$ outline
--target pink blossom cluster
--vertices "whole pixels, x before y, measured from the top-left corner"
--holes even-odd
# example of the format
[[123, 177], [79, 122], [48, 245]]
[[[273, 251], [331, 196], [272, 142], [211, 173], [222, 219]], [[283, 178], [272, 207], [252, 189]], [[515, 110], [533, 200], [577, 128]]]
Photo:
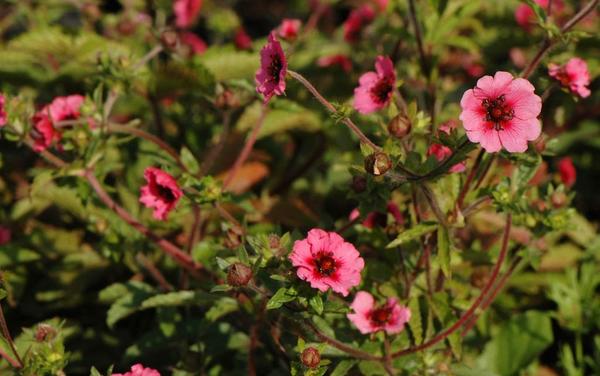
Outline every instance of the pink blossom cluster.
[[33, 127], [31, 135], [34, 140], [34, 150], [40, 152], [48, 148], [62, 139], [62, 132], [56, 127], [56, 123], [69, 120], [77, 120], [81, 114], [81, 108], [85, 99], [82, 95], [70, 95], [63, 97], [57, 97], [49, 104], [45, 106], [33, 116]]

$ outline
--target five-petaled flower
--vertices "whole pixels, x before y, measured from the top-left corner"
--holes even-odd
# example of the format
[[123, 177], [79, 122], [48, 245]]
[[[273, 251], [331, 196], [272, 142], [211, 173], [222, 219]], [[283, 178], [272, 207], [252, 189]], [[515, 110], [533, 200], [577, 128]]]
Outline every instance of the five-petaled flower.
[[365, 291], [359, 291], [351, 305], [354, 313], [348, 313], [347, 317], [357, 328], [363, 334], [373, 333], [382, 330], [389, 334], [396, 334], [402, 331], [406, 323], [410, 320], [411, 314], [409, 309], [399, 304], [396, 298], [388, 298], [385, 304], [377, 305], [373, 296], [369, 293]]
[[375, 72], [371, 71], [363, 74], [359, 79], [359, 86], [354, 91], [355, 96], [354, 101], [354, 108], [359, 112], [363, 114], [371, 113], [381, 109], [388, 105], [393, 95], [393, 92], [396, 81], [396, 75], [393, 64], [390, 58], [386, 56], [377, 56], [375, 64]]
[[561, 180], [565, 186], [570, 187], [575, 184], [576, 178], [576, 170], [571, 158], [569, 157], [565, 157], [558, 161], [558, 169], [560, 176]]
[[195, 21], [200, 11], [202, 4], [202, 0], [175, 0], [173, 4], [173, 11], [176, 17], [175, 22], [176, 26], [182, 28], [186, 28], [192, 25]]
[[541, 98], [534, 93], [534, 87], [528, 80], [521, 78], [514, 78], [510, 73], [500, 71], [493, 76], [485, 76], [479, 79], [475, 88], [466, 91], [461, 100], [462, 111], [460, 117], [470, 142], [480, 143], [487, 152], [497, 152], [503, 147], [510, 152], [523, 152], [527, 150], [527, 142], [537, 139], [541, 132], [541, 124], [537, 118], [541, 110]]
[[62, 134], [55, 126], [58, 122], [70, 120], [75, 120], [79, 118], [81, 114], [81, 107], [86, 99], [80, 95], [68, 95], [70, 96], [57, 97], [49, 104], [45, 106], [32, 117], [33, 127], [31, 135], [34, 140], [34, 151], [41, 152], [61, 140]]
[[297, 275], [301, 279], [309, 282], [312, 287], [324, 292], [330, 289], [345, 296], [349, 294], [349, 289], [361, 283], [361, 272], [364, 267], [364, 261], [354, 246], [344, 240], [341, 236], [334, 232], [329, 232], [319, 229], [311, 229], [308, 234], [307, 238], [294, 242], [293, 250], [289, 257], [292, 263], [297, 269]]
[[182, 191], [178, 185], [177, 181], [169, 174], [157, 168], [149, 167], [144, 172], [144, 177], [147, 183], [141, 190], [140, 202], [147, 207], [154, 209], [153, 213], [153, 217], [158, 220], [166, 220], [170, 211], [174, 208], [183, 195]]
[[580, 58], [574, 57], [569, 60], [565, 65], [561, 66], [551, 63], [548, 67], [550, 76], [559, 81], [562, 86], [568, 89], [573, 93], [583, 98], [588, 97], [591, 93], [587, 86], [590, 84], [590, 76], [587, 64], [585, 61]]
[[287, 40], [293, 40], [297, 38], [300, 28], [302, 24], [301, 20], [297, 19], [283, 19], [281, 24], [277, 29], [279, 36]]
[[256, 74], [255, 79], [257, 87], [257, 92], [263, 94], [266, 103], [274, 95], [280, 95], [284, 94], [286, 86], [285, 77], [287, 73], [287, 61], [281, 45], [275, 36], [274, 32], [270, 32], [267, 44], [262, 48], [260, 53], [261, 57], [261, 65]]
[[146, 368], [141, 364], [137, 364], [133, 365], [130, 370], [131, 371], [121, 374], [113, 373], [112, 376], [161, 376], [159, 372], [157, 370], [150, 368]]

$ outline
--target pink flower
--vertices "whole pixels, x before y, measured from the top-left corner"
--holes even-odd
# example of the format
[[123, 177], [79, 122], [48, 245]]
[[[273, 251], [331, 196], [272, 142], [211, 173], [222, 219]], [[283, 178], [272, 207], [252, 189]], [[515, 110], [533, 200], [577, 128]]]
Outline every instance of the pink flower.
[[3, 245], [7, 244], [11, 241], [12, 235], [10, 228], [3, 226], [0, 225], [0, 246]]
[[6, 99], [4, 95], [0, 93], [0, 127], [3, 127], [7, 122], [7, 115], [5, 105]]
[[[451, 156], [453, 154], [450, 148], [441, 144], [434, 143], [430, 145], [427, 151], [427, 156], [434, 155], [438, 162], [440, 162]], [[450, 168], [449, 172], [454, 173], [459, 173], [465, 171], [466, 167], [464, 160], [463, 162], [456, 164]]]
[[[525, 4], [519, 4], [515, 10], [515, 19], [518, 25], [527, 31], [531, 31], [531, 27], [535, 22], [535, 14], [533, 9], [529, 5]], [[561, 0], [553, 0], [552, 12], [553, 14], [562, 12], [564, 5]], [[549, 0], [534, 0], [537, 4], [541, 6], [544, 10], [548, 11]]]
[[144, 366], [138, 363], [132, 366], [130, 372], [127, 372], [123, 374], [118, 373], [120, 374], [113, 373], [112, 376], [161, 376], [159, 372], [157, 370], [150, 368], [144, 368]]
[[354, 91], [355, 96], [354, 101], [354, 108], [359, 112], [363, 114], [371, 113], [386, 107], [389, 103], [392, 97], [394, 88], [396, 81], [396, 75], [393, 64], [390, 58], [385, 56], [377, 56], [375, 64], [375, 72], [371, 71], [362, 75], [359, 80], [359, 86]]
[[85, 99], [82, 95], [70, 95], [62, 97], [56, 97], [50, 104], [45, 106], [32, 117], [33, 127], [31, 135], [34, 140], [34, 151], [40, 152], [60, 141], [62, 134], [54, 125], [59, 122], [69, 120], [76, 120], [82, 115], [80, 111]]
[[344, 240], [341, 236], [334, 232], [329, 232], [319, 229], [311, 229], [308, 234], [307, 238], [294, 242], [293, 250], [289, 257], [292, 263], [297, 269], [297, 275], [301, 279], [309, 282], [312, 287], [324, 292], [330, 288], [344, 296], [348, 295], [349, 289], [361, 283], [361, 272], [364, 267], [364, 261], [354, 246]]
[[376, 307], [374, 298], [371, 294], [365, 291], [359, 291], [350, 307], [355, 311], [347, 314], [348, 319], [355, 325], [362, 334], [374, 333], [380, 330], [384, 330], [389, 334], [396, 334], [400, 332], [404, 329], [404, 325], [410, 320], [411, 312], [407, 307], [401, 306], [395, 298], [388, 298], [385, 304]]
[[352, 11], [347, 19], [344, 23], [344, 38], [347, 42], [352, 43], [357, 42], [360, 38], [363, 28], [372, 22], [375, 17], [375, 13], [371, 6], [366, 4], [359, 8]]
[[348, 56], [341, 54], [332, 55], [324, 56], [318, 59], [317, 65], [321, 67], [326, 67], [339, 66], [342, 70], [346, 72], [350, 72], [352, 68], [352, 62]]
[[302, 22], [298, 19], [284, 19], [278, 29], [279, 36], [287, 40], [295, 40], [298, 35]]
[[248, 50], [252, 49], [252, 40], [243, 27], [240, 27], [236, 32], [234, 38], [234, 43], [236, 47], [237, 48], [241, 50]]
[[[397, 205], [393, 201], [389, 201], [386, 207], [387, 212], [388, 213], [384, 213], [374, 211], [369, 213], [363, 221], [362, 225], [367, 228], [372, 229], [378, 226], [383, 227], [387, 225], [387, 214], [391, 214], [395, 221], [400, 224], [404, 224], [404, 218], [400, 210]], [[360, 217], [360, 212], [357, 207], [351, 211], [348, 219], [352, 221]]]
[[195, 21], [200, 11], [202, 4], [202, 0], [175, 0], [173, 4], [173, 10], [175, 14], [176, 20], [175, 22], [177, 27], [186, 28], [192, 25]]
[[537, 117], [541, 110], [541, 98], [534, 93], [534, 87], [528, 80], [521, 78], [514, 78], [510, 73], [500, 71], [493, 76], [485, 76], [479, 79], [475, 88], [466, 91], [461, 100], [462, 111], [460, 117], [470, 142], [478, 142], [488, 152], [497, 152], [503, 147], [510, 152], [523, 152], [527, 150], [527, 141], [534, 141], [541, 134], [541, 125]]
[[153, 217], [158, 220], [166, 220], [170, 211], [174, 208], [183, 195], [183, 193], [175, 179], [169, 174], [157, 168], [149, 167], [144, 171], [144, 177], [148, 184], [141, 188], [140, 202], [144, 204], [147, 208], [154, 208]]
[[189, 47], [194, 55], [199, 55], [203, 54], [206, 50], [207, 46], [203, 39], [191, 32], [183, 31], [179, 33], [180, 40], [183, 44]]
[[257, 92], [263, 94], [266, 103], [274, 95], [280, 95], [284, 94], [286, 86], [285, 77], [287, 73], [287, 60], [280, 44], [277, 40], [273, 31], [268, 38], [268, 42], [261, 50], [261, 66], [257, 72], [255, 78], [257, 88]]
[[560, 82], [562, 86], [569, 89], [573, 93], [578, 95], [583, 98], [588, 97], [591, 93], [587, 86], [590, 84], [590, 76], [586, 61], [576, 57], [570, 59], [565, 65], [561, 66], [554, 64], [549, 64], [549, 75]]
[[570, 187], [575, 183], [576, 179], [576, 170], [570, 157], [566, 157], [561, 159], [558, 163], [558, 168], [561, 180], [565, 186]]

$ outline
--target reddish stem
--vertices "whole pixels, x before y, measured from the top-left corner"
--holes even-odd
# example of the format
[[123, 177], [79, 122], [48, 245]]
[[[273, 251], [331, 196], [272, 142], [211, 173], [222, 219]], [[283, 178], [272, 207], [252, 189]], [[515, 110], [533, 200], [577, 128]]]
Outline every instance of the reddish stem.
[[13, 367], [18, 368], [23, 368], [23, 363], [20, 357], [13, 340], [7, 325], [3, 312], [1, 305], [0, 306], [0, 325], [2, 332], [2, 334], [8, 343], [16, 359], [17, 367], [11, 362], [8, 357], [5, 357], [6, 360], [10, 362]]
[[455, 210], [461, 210], [465, 198], [470, 188], [470, 186], [474, 178], [478, 168], [480, 164], [484, 154], [484, 149], [481, 149], [478, 154], [476, 159], [472, 167], [458, 196], [455, 207]]

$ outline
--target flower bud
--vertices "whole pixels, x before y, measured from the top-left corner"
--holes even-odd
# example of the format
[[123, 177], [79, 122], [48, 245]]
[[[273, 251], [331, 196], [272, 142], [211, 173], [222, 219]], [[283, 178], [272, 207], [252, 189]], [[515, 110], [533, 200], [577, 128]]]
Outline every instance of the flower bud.
[[166, 30], [161, 33], [160, 37], [160, 41], [163, 46], [166, 50], [173, 50], [177, 47], [178, 43], [178, 37], [177, 33], [173, 30]]
[[272, 249], [278, 249], [280, 246], [280, 237], [275, 234], [270, 234], [268, 238], [269, 243], [269, 247]]
[[228, 269], [227, 279], [227, 283], [232, 286], [238, 287], [247, 285], [251, 280], [253, 275], [250, 267], [244, 264], [240, 263], [233, 263]]
[[558, 209], [566, 205], [568, 199], [566, 194], [564, 192], [560, 191], [555, 191], [551, 196], [551, 202], [554, 208]]
[[376, 176], [382, 175], [392, 168], [392, 162], [390, 158], [386, 153], [382, 152], [376, 152], [365, 158], [364, 165], [366, 171]]
[[355, 175], [353, 177], [351, 186], [352, 190], [356, 193], [360, 193], [364, 192], [367, 188], [367, 179], [363, 176]]
[[389, 134], [397, 138], [402, 138], [406, 136], [410, 133], [411, 129], [411, 123], [409, 118], [403, 114], [398, 114], [389, 122], [387, 127]]
[[477, 288], [482, 288], [488, 283], [490, 276], [490, 271], [489, 267], [485, 266], [477, 266], [473, 271], [470, 279], [471, 285]]
[[39, 324], [37, 327], [35, 334], [35, 340], [38, 342], [43, 342], [48, 341], [52, 339], [56, 336], [57, 332], [56, 331], [52, 326], [45, 324]]
[[321, 360], [321, 357], [319, 352], [316, 348], [312, 347], [308, 347], [306, 348], [305, 348], [301, 355], [301, 360], [304, 365], [309, 368], [316, 368], [319, 364]]

